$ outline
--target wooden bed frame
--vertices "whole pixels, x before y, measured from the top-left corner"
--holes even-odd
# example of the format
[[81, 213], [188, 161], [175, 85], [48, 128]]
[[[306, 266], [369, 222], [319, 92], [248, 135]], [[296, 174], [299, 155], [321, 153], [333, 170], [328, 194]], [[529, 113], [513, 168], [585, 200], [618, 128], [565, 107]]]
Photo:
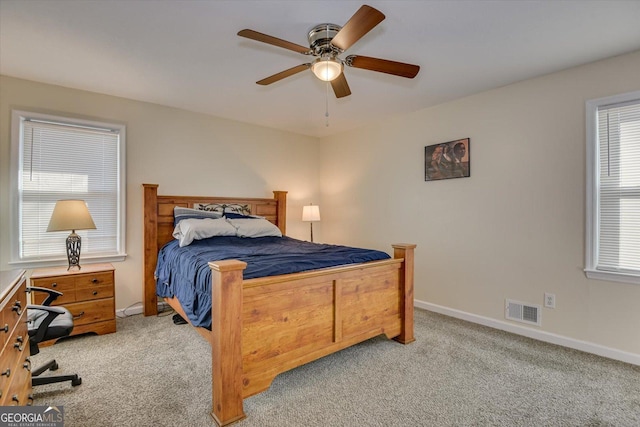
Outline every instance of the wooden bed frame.
[[[285, 275], [243, 280], [246, 263], [236, 260], [214, 261], [209, 263], [212, 273], [212, 331], [197, 326], [197, 331], [212, 345], [212, 417], [218, 425], [223, 426], [244, 418], [243, 399], [268, 389], [276, 375], [381, 334], [404, 344], [414, 341], [413, 296], [414, 244], [393, 244], [395, 258]], [[154, 274], [159, 248], [172, 239], [174, 206], [191, 207], [198, 203], [240, 204], [249, 206], [253, 214], [264, 216], [280, 228], [284, 236], [286, 221], [286, 191], [274, 191], [274, 199], [176, 196], [158, 196], [156, 184], [144, 184], [144, 312], [146, 316], [158, 314]], [[184, 319], [188, 319], [176, 298], [164, 298]]]

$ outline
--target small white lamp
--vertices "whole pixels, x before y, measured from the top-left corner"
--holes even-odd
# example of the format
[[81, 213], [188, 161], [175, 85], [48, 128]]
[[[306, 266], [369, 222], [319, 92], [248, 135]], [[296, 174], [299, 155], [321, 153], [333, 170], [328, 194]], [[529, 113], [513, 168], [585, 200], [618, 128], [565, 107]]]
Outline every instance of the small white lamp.
[[311, 242], [313, 242], [313, 222], [320, 221], [320, 217], [319, 206], [311, 204], [303, 207], [302, 217], [302, 221], [310, 222]]
[[97, 229], [84, 200], [60, 200], [56, 202], [47, 230], [47, 232], [62, 231], [67, 231], [71, 230], [71, 234], [66, 239], [67, 254], [69, 266], [68, 271], [72, 267], [76, 267], [81, 268], [79, 263], [81, 250], [81, 239], [79, 235], [75, 233], [76, 230]]

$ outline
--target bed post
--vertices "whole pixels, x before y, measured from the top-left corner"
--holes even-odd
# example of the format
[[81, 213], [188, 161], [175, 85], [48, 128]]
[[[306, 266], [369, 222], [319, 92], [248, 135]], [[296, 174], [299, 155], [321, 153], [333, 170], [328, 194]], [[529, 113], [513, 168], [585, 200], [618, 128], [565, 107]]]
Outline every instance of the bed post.
[[273, 191], [274, 195], [274, 198], [277, 202], [277, 225], [283, 235], [286, 235], [286, 199], [287, 191]]
[[414, 273], [414, 254], [415, 244], [393, 244], [395, 259], [404, 258], [403, 267], [401, 271], [400, 283], [403, 297], [401, 300], [402, 327], [400, 335], [394, 339], [399, 342], [405, 344], [415, 341], [414, 334], [414, 285], [413, 281]]
[[143, 223], [144, 234], [143, 238], [144, 248], [144, 281], [143, 310], [145, 316], [158, 315], [156, 289], [154, 274], [157, 262], [158, 246], [157, 234], [158, 220], [157, 194], [158, 184], [143, 184], [144, 192], [143, 204], [144, 204], [143, 210], [144, 214]]
[[242, 325], [243, 283], [243, 271], [246, 267], [247, 263], [236, 260], [225, 260], [208, 263], [212, 273], [212, 325], [211, 338], [212, 360], [212, 409], [211, 416], [220, 427], [245, 418], [243, 403]]

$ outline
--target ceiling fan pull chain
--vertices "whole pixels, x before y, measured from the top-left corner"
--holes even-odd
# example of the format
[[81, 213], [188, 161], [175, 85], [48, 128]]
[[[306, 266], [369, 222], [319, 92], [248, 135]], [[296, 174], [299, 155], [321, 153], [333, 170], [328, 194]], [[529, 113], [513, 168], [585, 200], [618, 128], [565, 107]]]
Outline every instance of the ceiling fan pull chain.
[[325, 125], [327, 127], [329, 127], [329, 100], [328, 102], [329, 96], [329, 86], [330, 84], [327, 80], [326, 85], [326, 109], [325, 116], [326, 120]]

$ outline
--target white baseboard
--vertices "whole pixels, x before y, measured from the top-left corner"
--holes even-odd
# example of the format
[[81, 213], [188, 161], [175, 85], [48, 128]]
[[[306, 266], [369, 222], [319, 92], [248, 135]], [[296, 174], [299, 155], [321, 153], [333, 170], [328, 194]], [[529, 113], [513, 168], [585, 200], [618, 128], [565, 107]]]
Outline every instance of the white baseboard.
[[456, 318], [490, 327], [523, 336], [545, 342], [559, 345], [616, 360], [640, 366], [640, 355], [611, 348], [600, 345], [555, 334], [549, 332], [541, 331], [478, 315], [418, 300], [414, 300], [414, 306], [420, 308]]
[[[133, 315], [142, 314], [143, 312], [143, 307], [142, 303], [137, 303], [126, 308], [116, 310], [116, 316], [121, 318], [126, 317]], [[165, 302], [158, 302], [158, 312], [163, 311], [171, 307]]]

